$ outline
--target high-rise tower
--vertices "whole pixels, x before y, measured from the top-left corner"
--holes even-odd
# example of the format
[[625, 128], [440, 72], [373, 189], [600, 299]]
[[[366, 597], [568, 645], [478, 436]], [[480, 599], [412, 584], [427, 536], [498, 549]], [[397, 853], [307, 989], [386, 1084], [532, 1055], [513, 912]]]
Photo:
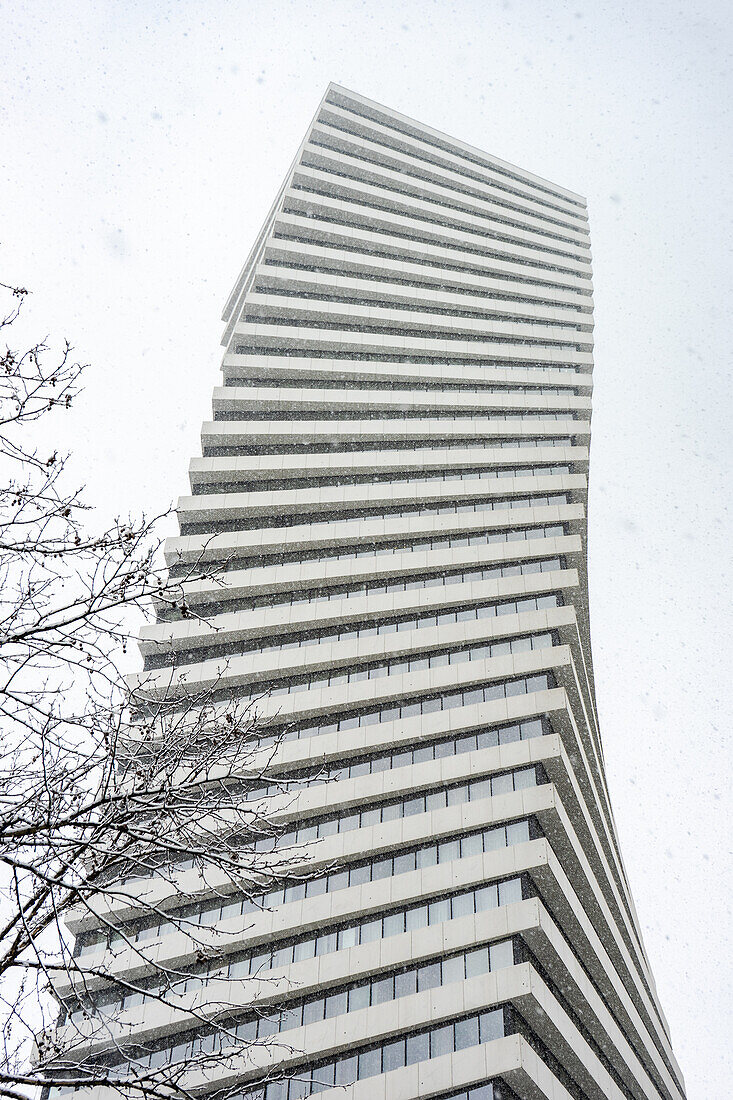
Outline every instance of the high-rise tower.
[[[225, 582], [205, 579], [188, 586], [188, 605], [202, 617], [159, 622], [143, 631], [147, 686], [211, 692], [215, 700], [256, 698], [271, 785], [260, 792], [304, 851], [312, 877], [273, 887], [242, 937], [224, 935], [221, 950], [230, 977], [241, 980], [241, 1035], [281, 1038], [249, 1068], [225, 1068], [194, 1084], [204, 1093], [226, 1086], [268, 1100], [290, 1100], [324, 1090], [359, 1100], [520, 1098], [524, 1100], [682, 1100], [683, 1087], [643, 947], [610, 810], [595, 704], [587, 606], [586, 511], [592, 377], [592, 294], [587, 212], [581, 197], [332, 84], [328, 90], [225, 308], [223, 385], [214, 392], [214, 418], [203, 425], [203, 457], [191, 461], [191, 494], [179, 502], [181, 534], [166, 547], [172, 570], [200, 561], [223, 567]], [[200, 1049], [207, 1031], [161, 1029], [152, 1006], [123, 1006], [132, 1035], [147, 1037], [159, 1062]], [[228, 933], [242, 907], [192, 879], [193, 917]], [[285, 1009], [266, 1022], [248, 1013], [252, 974], [273, 978], [268, 996]], [[273, 1065], [289, 1080], [256, 1085]], [[160, 958], [174, 957], [160, 922]], [[297, 777], [297, 798], [283, 789]]]

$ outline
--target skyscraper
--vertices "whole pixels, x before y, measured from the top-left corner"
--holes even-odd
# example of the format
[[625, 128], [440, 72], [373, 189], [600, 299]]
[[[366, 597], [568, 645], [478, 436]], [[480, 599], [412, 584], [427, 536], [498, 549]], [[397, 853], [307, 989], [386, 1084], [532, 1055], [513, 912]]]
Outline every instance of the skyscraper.
[[[242, 978], [241, 1035], [278, 1040], [244, 1069], [223, 1068], [198, 1085], [203, 1093], [230, 1086], [243, 1097], [289, 1100], [332, 1088], [355, 1100], [682, 1098], [684, 1094], [622, 865], [605, 779], [590, 652], [586, 566], [586, 512], [592, 378], [592, 290], [587, 214], [582, 197], [331, 84], [225, 307], [223, 378], [202, 433], [202, 457], [191, 461], [191, 494], [179, 502], [181, 534], [166, 547], [170, 569], [183, 571], [194, 561], [222, 567], [225, 577], [186, 585], [193, 618], [152, 624], [143, 633], [147, 685], [256, 703], [271, 784], [261, 789], [312, 876], [274, 885], [249, 912], [247, 932], [222, 941], [230, 977]], [[143, 1004], [129, 1018], [133, 1036], [147, 1036], [160, 1060], [199, 1050], [207, 1030], [162, 1031], [152, 1008]], [[198, 885], [197, 914], [226, 933], [244, 906]], [[273, 979], [258, 1003], [279, 1005], [272, 1020], [251, 1012], [251, 975]], [[273, 1067], [282, 1080], [258, 1084]]]

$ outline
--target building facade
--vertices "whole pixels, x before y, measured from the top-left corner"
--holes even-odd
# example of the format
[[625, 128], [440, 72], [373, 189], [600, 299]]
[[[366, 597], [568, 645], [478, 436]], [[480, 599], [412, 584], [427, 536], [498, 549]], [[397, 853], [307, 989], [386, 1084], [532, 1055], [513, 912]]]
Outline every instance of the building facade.
[[[650, 971], [620, 855], [605, 779], [590, 652], [586, 566], [586, 514], [592, 380], [593, 313], [588, 224], [583, 198], [332, 84], [328, 90], [225, 308], [223, 379], [190, 470], [192, 494], [179, 501], [180, 535], [166, 546], [172, 572], [203, 562], [226, 572], [186, 585], [193, 618], [153, 623], [142, 635], [146, 683], [255, 702], [273, 784], [260, 792], [307, 863], [311, 878], [277, 884], [250, 910], [246, 933], [233, 935], [239, 902], [197, 886], [197, 912], [224, 935], [229, 978], [241, 978], [242, 1036], [272, 1038], [250, 1066], [225, 1067], [194, 1085], [204, 1093], [226, 1086], [242, 1097], [290, 1100], [322, 1091], [359, 1100], [567, 1100], [682, 1100], [684, 1089]], [[152, 1064], [199, 1050], [206, 1034], [162, 1032], [152, 1007], [124, 1005], [134, 1035], [149, 1038]], [[273, 983], [257, 995], [279, 1007], [266, 1021], [246, 1012], [254, 981], [264, 975]], [[160, 922], [160, 958], [177, 958], [175, 944]]]

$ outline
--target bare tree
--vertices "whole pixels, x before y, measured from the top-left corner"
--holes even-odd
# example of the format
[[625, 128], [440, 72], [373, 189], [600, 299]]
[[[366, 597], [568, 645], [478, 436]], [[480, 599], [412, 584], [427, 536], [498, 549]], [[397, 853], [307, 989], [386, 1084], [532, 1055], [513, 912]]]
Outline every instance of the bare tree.
[[[272, 882], [297, 873], [302, 861], [287, 852], [264, 856], [252, 838], [277, 835], [262, 807], [262, 750], [257, 751], [256, 718], [250, 707], [212, 705], [210, 697], [131, 697], [121, 670], [121, 657], [153, 599], [172, 614], [186, 616], [185, 586], [193, 574], [172, 581], [163, 567], [156, 519], [119, 520], [97, 531], [82, 490], [67, 487], [67, 458], [51, 443], [54, 421], [78, 396], [84, 367], [74, 361], [68, 344], [56, 355], [42, 342], [22, 353], [6, 348], [0, 367], [0, 453], [9, 473], [0, 491], [0, 641], [3, 670], [0, 686], [0, 975], [4, 1058], [0, 1073], [0, 1095], [18, 1097], [47, 1088], [105, 1085], [124, 1096], [188, 1095], [186, 1080], [193, 1064], [242, 1056], [252, 1040], [234, 1026], [233, 1003], [222, 983], [218, 1000], [198, 1004], [194, 991], [213, 976], [225, 984], [234, 971], [222, 952], [222, 935], [202, 922], [195, 898], [204, 887], [224, 904], [240, 899], [244, 926]], [[157, 1002], [207, 1041], [161, 1053], [133, 1043], [119, 1015], [144, 1000]], [[163, 926], [188, 938], [184, 962], [168, 966], [148, 944]], [[7, 331], [19, 315], [26, 290], [2, 286], [11, 304], [0, 325]]]

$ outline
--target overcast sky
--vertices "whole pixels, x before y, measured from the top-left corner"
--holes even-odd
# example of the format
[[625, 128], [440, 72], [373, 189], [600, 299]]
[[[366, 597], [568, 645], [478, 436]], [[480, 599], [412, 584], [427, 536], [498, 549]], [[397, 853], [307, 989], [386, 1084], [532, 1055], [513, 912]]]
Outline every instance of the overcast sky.
[[24, 324], [30, 336], [68, 337], [93, 368], [73, 419], [75, 468], [103, 512], [157, 511], [187, 490], [187, 460], [200, 452], [199, 433], [218, 376], [221, 307], [330, 79], [589, 197], [595, 277], [597, 338], [590, 499], [590, 582], [594, 656], [607, 769], [622, 847], [653, 970], [691, 1100], [721, 1100], [731, 1095], [730, 850], [730, 561], [731, 385], [729, 297], [730, 187], [730, 9], [722, 3], [496, 0], [292, 0], [10, 2], [3, 7], [0, 57], [1, 147], [9, 170], [0, 181], [0, 281], [26, 284], [33, 292]]

